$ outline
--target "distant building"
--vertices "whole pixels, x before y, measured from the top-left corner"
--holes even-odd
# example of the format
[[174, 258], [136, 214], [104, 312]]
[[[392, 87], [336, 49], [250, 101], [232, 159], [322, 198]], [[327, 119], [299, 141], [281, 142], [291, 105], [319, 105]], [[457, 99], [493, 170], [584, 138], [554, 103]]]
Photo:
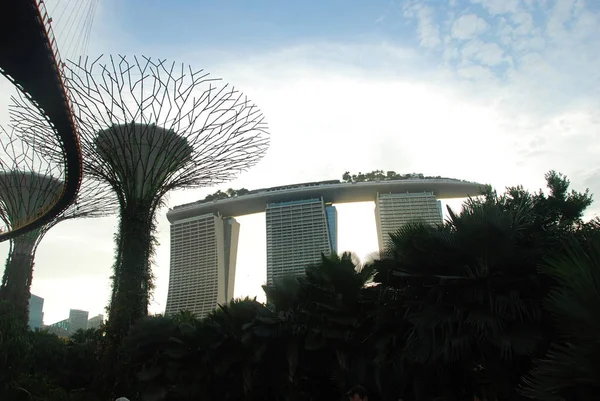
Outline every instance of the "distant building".
[[104, 316], [100, 314], [91, 318], [87, 321], [87, 329], [97, 329], [101, 327], [104, 322]]
[[443, 219], [442, 215], [441, 202], [437, 200], [435, 195], [430, 192], [425, 192], [421, 193], [397, 193], [377, 194], [375, 212], [379, 247], [380, 251], [384, 250], [387, 242], [389, 241], [390, 234], [395, 232], [404, 225], [410, 222], [422, 222], [433, 225], [442, 223]]
[[71, 309], [69, 314], [68, 323], [68, 329], [69, 335], [74, 334], [78, 330], [87, 330], [87, 325], [89, 312], [80, 310]]
[[272, 284], [276, 279], [286, 276], [296, 276], [304, 274], [307, 266], [319, 262], [322, 254], [329, 255], [337, 249], [337, 213], [335, 207], [324, 202], [322, 198], [308, 199], [267, 204], [266, 211], [267, 259], [267, 283]]
[[[307, 266], [320, 261], [321, 254], [338, 253], [337, 238], [337, 212], [333, 204], [340, 203], [375, 201], [377, 233], [381, 250], [390, 234], [409, 221], [418, 220], [434, 224], [442, 222], [441, 204], [436, 198], [460, 198], [478, 194], [482, 184], [453, 179], [412, 176], [398, 179], [364, 182], [342, 182], [335, 180], [295, 184], [254, 190], [223, 198], [207, 197], [203, 200], [184, 205], [176, 206], [166, 214], [171, 226], [171, 266], [166, 315], [187, 309], [200, 317], [213, 309], [217, 304], [230, 299], [233, 294], [239, 224], [232, 218], [219, 216], [242, 216], [266, 211], [267, 251], [267, 283], [271, 284], [278, 277], [303, 274]], [[231, 227], [231, 234], [227, 234], [227, 227]]]
[[69, 332], [69, 319], [65, 319], [45, 327], [49, 330], [49, 332], [57, 335], [61, 337], [69, 337], [70, 333]]
[[326, 206], [326, 212], [328, 228], [331, 245], [331, 250], [334, 254], [338, 252], [337, 231], [337, 210], [330, 202]]
[[43, 307], [44, 299], [38, 296], [31, 294], [29, 301], [29, 326], [32, 331], [39, 328], [43, 328]]
[[233, 299], [237, 251], [240, 225], [233, 217], [224, 218], [212, 213], [176, 221], [171, 224], [171, 247], [169, 288], [165, 314], [169, 315], [184, 311], [189, 311], [201, 318], [216, 308], [219, 304], [223, 304]]

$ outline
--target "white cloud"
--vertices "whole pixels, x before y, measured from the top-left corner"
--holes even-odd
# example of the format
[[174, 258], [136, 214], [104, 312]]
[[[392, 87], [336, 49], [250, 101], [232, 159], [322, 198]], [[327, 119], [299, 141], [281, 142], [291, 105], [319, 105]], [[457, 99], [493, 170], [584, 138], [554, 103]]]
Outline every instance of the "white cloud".
[[475, 65], [471, 63], [465, 63], [465, 65], [461, 65], [457, 70], [459, 76], [466, 79], [481, 82], [494, 82], [495, 76], [489, 68], [478, 65]]
[[437, 48], [441, 43], [440, 32], [435, 20], [433, 8], [424, 5], [419, 3], [413, 3], [406, 7], [404, 15], [409, 17], [416, 18], [418, 27], [417, 28], [420, 45], [427, 48]]
[[433, 48], [438, 46], [441, 44], [440, 33], [434, 21], [433, 12], [431, 8], [427, 7], [423, 7], [418, 11], [419, 25], [419, 29], [420, 42], [422, 46], [427, 47]]
[[[418, 71], [395, 70], [391, 68], [401, 60], [416, 67], [420, 64], [406, 55], [412, 53], [386, 45], [372, 47], [373, 54], [387, 66], [387, 74], [374, 74], [371, 67], [350, 66], [345, 61], [353, 46], [343, 45], [346, 50], [331, 54], [332, 44], [325, 46], [305, 46], [255, 57], [252, 62], [215, 64], [211, 69], [234, 83], [254, 99], [267, 116], [272, 134], [272, 147], [264, 161], [234, 182], [221, 187], [242, 187], [252, 188], [311, 180], [338, 178], [344, 170], [392, 169], [398, 171], [421, 171], [427, 174], [440, 174], [491, 183], [499, 187], [519, 183], [535, 188], [542, 186], [543, 173], [553, 167], [570, 175], [577, 189], [592, 174], [581, 167], [598, 157], [598, 150], [585, 144], [593, 139], [584, 135], [577, 138], [577, 146], [586, 146], [586, 152], [579, 154], [577, 159], [567, 160], [567, 152], [576, 150], [568, 145], [576, 137], [543, 143], [538, 139], [560, 137], [564, 131], [592, 133], [598, 124], [589, 115], [590, 109], [563, 109], [549, 124], [530, 103], [514, 104], [521, 96], [514, 86], [497, 86], [489, 69], [466, 63], [458, 70], [461, 75], [472, 80], [471, 84], [449, 79], [443, 72], [430, 72], [420, 79]], [[43, 242], [38, 255], [34, 291], [47, 298], [48, 316], [58, 320], [66, 306], [88, 308], [92, 314], [101, 313], [108, 299], [112, 260], [112, 236], [115, 226], [114, 218], [103, 221], [67, 223], [54, 229]], [[258, 294], [265, 275], [264, 234], [264, 215], [240, 217], [242, 227], [238, 266], [237, 295]], [[342, 249], [353, 249], [363, 257], [376, 247], [371, 204], [355, 206], [340, 214], [340, 244]], [[159, 246], [156, 261], [157, 286], [153, 311], [160, 311], [164, 306], [168, 284], [169, 242], [167, 221], [162, 210], [159, 216]], [[82, 276], [76, 281], [65, 281], [64, 286], [88, 287], [95, 301], [83, 297], [84, 291], [51, 290], [60, 271], [77, 271]], [[168, 204], [173, 205], [198, 199], [215, 189], [206, 189], [172, 193]], [[67, 252], [73, 243], [68, 237], [75, 235], [84, 238], [96, 238], [95, 251], [81, 248], [81, 255]], [[537, 86], [529, 84], [520, 89], [525, 92]], [[189, 61], [200, 67], [201, 59]], [[532, 99], [540, 101], [536, 93], [530, 94]]]
[[517, 11], [519, 7], [519, 0], [471, 0], [471, 2], [475, 4], [479, 4], [486, 9], [490, 13], [494, 15], [500, 14], [513, 13]]
[[[543, 187], [543, 173], [552, 168], [568, 174], [577, 190], [589, 184], [593, 192], [600, 193], [599, 171], [596, 165], [600, 152], [595, 140], [600, 126], [598, 88], [598, 44], [591, 40], [598, 31], [597, 15], [579, 10], [570, 5], [555, 9], [556, 19], [547, 29], [530, 25], [531, 19], [499, 10], [500, 3], [486, 2], [489, 13], [503, 13], [492, 30], [483, 18], [470, 14], [442, 21], [433, 19], [431, 11], [413, 10], [413, 17], [434, 25], [432, 30], [417, 28], [422, 47], [437, 46], [448, 65], [439, 68], [414, 49], [377, 39], [366, 43], [308, 43], [268, 52], [203, 49], [196, 53], [174, 47], [163, 52], [223, 77], [248, 94], [266, 114], [272, 134], [272, 146], [265, 160], [234, 182], [221, 186], [254, 188], [295, 182], [337, 178], [345, 171], [384, 169], [440, 174], [490, 183], [500, 188], [517, 183], [533, 189]], [[46, 298], [48, 320], [59, 320], [68, 307], [88, 308], [92, 314], [101, 313], [108, 299], [115, 219], [65, 223], [53, 229], [40, 245], [33, 290]], [[241, 228], [236, 295], [258, 294], [265, 275], [264, 215], [240, 217]], [[376, 247], [372, 204], [340, 207], [340, 245], [364, 256]], [[163, 310], [168, 286], [169, 247], [168, 224], [162, 210], [159, 215], [159, 242], [155, 271], [158, 280], [153, 311]], [[215, 188], [171, 193], [169, 206], [196, 200], [215, 190]], [[72, 253], [74, 236], [93, 239], [89, 246], [75, 245], [82, 253]], [[498, 78], [493, 67], [506, 60], [510, 65], [503, 80]], [[78, 278], [70, 281], [53, 279], [71, 273]]]
[[461, 52], [464, 58], [476, 60], [482, 64], [488, 66], [495, 66], [506, 60], [503, 49], [495, 43], [483, 42], [479, 40], [471, 40], [464, 45]]
[[453, 23], [451, 31], [452, 37], [463, 40], [470, 39], [474, 37], [478, 36], [483, 33], [487, 30], [489, 26], [485, 20], [473, 14], [467, 14], [461, 16], [457, 19]]

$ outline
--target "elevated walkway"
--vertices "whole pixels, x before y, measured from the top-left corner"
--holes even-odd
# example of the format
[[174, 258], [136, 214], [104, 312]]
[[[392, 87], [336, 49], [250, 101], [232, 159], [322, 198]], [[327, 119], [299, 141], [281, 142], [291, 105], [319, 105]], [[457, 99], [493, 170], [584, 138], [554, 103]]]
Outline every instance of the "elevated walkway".
[[0, 242], [17, 236], [36, 228], [53, 219], [67, 208], [76, 198], [82, 178], [82, 159], [79, 140], [67, 94], [62, 80], [59, 54], [50, 24], [52, 20], [48, 15], [43, 1], [29, 0], [0, 0], [0, 73], [10, 81], [36, 106], [52, 128], [62, 148], [65, 167], [65, 185], [59, 198], [46, 210], [42, 210], [22, 227], [12, 227], [11, 231], [0, 234]]

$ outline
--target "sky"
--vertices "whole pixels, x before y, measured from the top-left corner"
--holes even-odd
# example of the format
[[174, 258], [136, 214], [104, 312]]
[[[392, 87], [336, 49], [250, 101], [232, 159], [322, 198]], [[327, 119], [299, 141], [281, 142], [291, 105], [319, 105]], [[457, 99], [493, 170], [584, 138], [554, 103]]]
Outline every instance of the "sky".
[[[491, 184], [499, 190], [518, 183], [533, 191], [544, 187], [544, 174], [552, 168], [569, 176], [574, 189], [600, 194], [599, 137], [600, 3], [592, 0], [526, 0], [386, 1], [332, 0], [284, 1], [100, 0], [86, 52], [91, 58], [101, 54], [143, 55], [185, 63], [224, 79], [249, 96], [265, 112], [272, 143], [263, 161], [232, 182], [215, 187], [170, 192], [166, 207], [197, 200], [219, 189], [244, 187], [250, 189], [301, 182], [337, 179], [345, 172], [366, 172], [378, 169], [438, 175]], [[42, 241], [37, 251], [32, 292], [44, 298], [45, 324], [67, 318], [69, 308], [89, 310], [91, 316], [104, 312], [109, 296], [116, 217], [60, 223]], [[264, 297], [260, 287], [266, 279], [265, 218], [263, 213], [237, 218], [241, 225], [235, 295]], [[339, 249], [352, 251], [362, 258], [377, 250], [373, 202], [338, 205]], [[165, 208], [157, 213], [159, 243], [154, 265], [156, 287], [150, 308], [154, 314], [165, 310], [169, 271], [169, 226]], [[460, 209], [460, 200], [444, 202], [455, 209]], [[587, 214], [592, 218], [600, 209], [596, 203]], [[0, 255], [8, 253], [8, 244], [0, 244]], [[6, 112], [0, 108], [0, 122], [6, 122]]]

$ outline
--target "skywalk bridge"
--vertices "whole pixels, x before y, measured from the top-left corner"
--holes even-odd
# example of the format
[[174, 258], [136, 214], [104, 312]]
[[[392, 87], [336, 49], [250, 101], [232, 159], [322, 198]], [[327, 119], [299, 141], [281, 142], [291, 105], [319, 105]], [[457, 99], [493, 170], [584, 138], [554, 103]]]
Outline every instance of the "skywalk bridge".
[[76, 199], [82, 178], [82, 158], [79, 140], [68, 96], [62, 78], [60, 57], [51, 25], [51, 19], [42, 0], [1, 0], [0, 5], [0, 72], [36, 107], [52, 129], [62, 148], [64, 167], [64, 186], [60, 195], [46, 210], [42, 210], [28, 222], [19, 227], [11, 227], [11, 230], [0, 234], [0, 242], [20, 235], [36, 228], [53, 219], [68, 207]]

